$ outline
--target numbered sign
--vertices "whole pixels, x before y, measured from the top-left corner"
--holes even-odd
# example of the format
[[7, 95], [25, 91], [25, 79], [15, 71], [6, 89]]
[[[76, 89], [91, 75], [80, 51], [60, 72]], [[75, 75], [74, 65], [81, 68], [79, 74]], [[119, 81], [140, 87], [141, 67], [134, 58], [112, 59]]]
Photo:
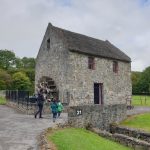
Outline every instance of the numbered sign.
[[82, 115], [82, 110], [80, 109], [78, 110], [76, 110], [76, 114], [77, 116]]

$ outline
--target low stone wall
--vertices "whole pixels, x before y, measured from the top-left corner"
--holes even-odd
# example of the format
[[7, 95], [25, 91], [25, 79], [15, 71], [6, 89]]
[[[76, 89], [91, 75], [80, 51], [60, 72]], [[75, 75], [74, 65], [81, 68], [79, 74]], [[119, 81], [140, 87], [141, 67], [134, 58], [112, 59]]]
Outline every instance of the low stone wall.
[[73, 126], [74, 127], [86, 127], [90, 126], [99, 128], [103, 130], [109, 130], [110, 124], [114, 122], [118, 122], [126, 118], [126, 105], [122, 104], [117, 104], [115, 105], [105, 105], [107, 106], [99, 105], [92, 105], [74, 106], [70, 106], [68, 110], [68, 121], [69, 125]]
[[124, 127], [113, 125], [110, 126], [111, 133], [115, 133], [122, 134], [133, 137], [139, 139], [146, 141], [150, 143], [150, 133], [143, 131], [130, 128]]
[[[10, 101], [8, 101], [7, 104], [9, 106], [22, 112], [23, 113], [31, 115], [35, 114], [35, 113], [38, 109], [38, 108], [37, 104], [29, 104], [28, 107], [26, 103], [24, 104], [19, 104], [18, 106], [18, 103]], [[49, 106], [49, 104], [45, 104], [43, 107], [43, 114], [50, 114], [51, 112]]]
[[[7, 101], [7, 105], [22, 112], [23, 113], [31, 115], [35, 114], [35, 113], [38, 109], [38, 108], [37, 104], [33, 103], [34, 104], [29, 104], [28, 107], [26, 103], [22, 104], [21, 103], [19, 104], [16, 102], [11, 101]], [[51, 113], [50, 104], [49, 103], [45, 103], [43, 107], [43, 114], [50, 114]], [[68, 109], [68, 106], [64, 106], [64, 108], [63, 113], [67, 113]]]
[[99, 129], [94, 128], [90, 129], [91, 131], [96, 133], [100, 136], [108, 139], [119, 143], [132, 148], [136, 150], [150, 150], [150, 143], [136, 139], [137, 138], [130, 137], [122, 134], [118, 134], [116, 133], [112, 134], [108, 132], [104, 131], [102, 131]]

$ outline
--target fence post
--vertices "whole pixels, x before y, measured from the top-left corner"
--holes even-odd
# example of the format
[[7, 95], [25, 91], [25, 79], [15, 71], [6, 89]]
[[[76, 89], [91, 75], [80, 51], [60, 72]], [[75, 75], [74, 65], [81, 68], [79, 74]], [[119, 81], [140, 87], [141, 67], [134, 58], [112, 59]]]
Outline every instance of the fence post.
[[146, 100], [146, 94], [145, 97], [145, 105], [146, 103], [147, 98]]

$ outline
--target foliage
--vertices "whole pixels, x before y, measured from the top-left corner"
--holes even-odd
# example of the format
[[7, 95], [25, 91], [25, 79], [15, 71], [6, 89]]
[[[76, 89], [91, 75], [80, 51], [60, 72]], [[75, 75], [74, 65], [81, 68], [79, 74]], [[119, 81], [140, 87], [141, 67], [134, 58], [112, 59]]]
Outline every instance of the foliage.
[[0, 50], [0, 68], [8, 70], [7, 69], [14, 67], [16, 58], [15, 55], [15, 53], [11, 51], [7, 50]]
[[141, 92], [150, 92], [150, 67], [147, 67], [143, 72], [139, 81], [141, 86], [140, 87]]
[[35, 60], [36, 59], [32, 58], [23, 57], [22, 60], [23, 68], [27, 69], [31, 68], [35, 68]]
[[121, 123], [121, 125], [134, 128], [143, 130], [148, 131], [150, 131], [150, 113], [147, 113], [143, 114], [137, 115], [130, 117]]
[[138, 94], [143, 93], [149, 93], [150, 91], [150, 67], [148, 67], [142, 72], [132, 72], [132, 93], [140, 93]]
[[9, 50], [5, 50], [7, 49], [3, 50], [0, 50], [0, 68], [7, 70], [14, 68], [15, 69], [25, 68], [26, 69], [32, 68], [33, 70], [35, 67], [35, 60], [34, 58], [30, 58], [24, 57], [22, 59], [15, 56], [15, 53]]
[[[2, 90], [11, 89], [15, 89], [13, 90], [20, 88], [18, 89], [29, 90], [29, 88], [32, 92], [34, 91], [34, 87], [35, 67], [35, 60], [34, 58], [30, 58], [24, 57], [22, 58], [16, 57], [14, 52], [7, 50], [0, 50], [0, 84], [0, 89]], [[18, 82], [22, 84], [20, 86], [16, 84], [16, 80], [16, 78], [13, 82], [14, 84], [12, 86], [11, 82], [12, 84], [12, 76], [19, 72], [20, 72], [24, 74], [25, 76], [29, 78], [30, 82], [30, 89], [27, 83], [29, 82], [26, 80], [25, 84], [21, 83], [21, 81], [22, 80], [18, 81], [17, 80], [17, 84]], [[23, 79], [22, 83], [24, 81]], [[27, 89], [24, 88], [26, 87]]]
[[0, 97], [0, 105], [2, 105], [6, 104], [6, 99], [2, 97]]
[[16, 57], [16, 68], [14, 69], [18, 69], [23, 68], [23, 63], [21, 58]]
[[8, 74], [5, 70], [1, 69], [0, 70], [0, 90], [10, 89], [11, 87], [12, 79], [10, 75], [11, 74]]
[[137, 106], [150, 106], [150, 96], [137, 95], [133, 95], [135, 96], [132, 96], [132, 105]]
[[49, 140], [54, 142], [59, 150], [95, 150], [128, 150], [131, 148], [128, 148], [119, 144], [108, 140], [101, 137], [96, 134], [91, 132], [84, 129], [66, 128], [67, 129], [57, 130], [53, 131], [48, 137]]
[[132, 93], [139, 93], [139, 85], [138, 87], [139, 80], [141, 76], [142, 73], [140, 72], [132, 72], [131, 78], [132, 80]]
[[27, 74], [25, 74], [21, 72], [16, 72], [18, 73], [14, 73], [12, 77], [13, 81], [13, 89], [16, 90], [30, 90], [31, 84], [30, 80], [29, 79], [26, 75]]

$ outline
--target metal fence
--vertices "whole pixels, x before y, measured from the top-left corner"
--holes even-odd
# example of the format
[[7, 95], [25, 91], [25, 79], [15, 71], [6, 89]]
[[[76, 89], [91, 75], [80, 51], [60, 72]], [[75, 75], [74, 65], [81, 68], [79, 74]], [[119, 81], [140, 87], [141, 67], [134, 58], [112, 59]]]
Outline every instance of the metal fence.
[[132, 93], [132, 95], [137, 95], [146, 96], [150, 96], [150, 92], [143, 92], [141, 93]]
[[36, 97], [32, 96], [31, 98], [29, 95], [30, 91], [16, 90], [7, 90], [6, 93], [6, 97], [7, 101], [14, 102], [19, 108], [23, 108], [28, 110], [30, 108], [35, 107], [36, 103]]
[[133, 102], [135, 105], [144, 106], [150, 106], [150, 93], [134, 93], [133, 96]]

